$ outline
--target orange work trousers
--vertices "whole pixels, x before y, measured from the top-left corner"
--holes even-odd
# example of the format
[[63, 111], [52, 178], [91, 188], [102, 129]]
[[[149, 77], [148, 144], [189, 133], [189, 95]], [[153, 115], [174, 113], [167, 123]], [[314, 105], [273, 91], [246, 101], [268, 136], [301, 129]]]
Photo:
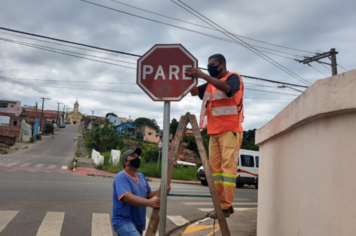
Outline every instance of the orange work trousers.
[[226, 210], [232, 205], [235, 191], [236, 187], [236, 181], [237, 169], [239, 157], [239, 152], [242, 142], [243, 136], [242, 132], [235, 133], [230, 131], [224, 133], [211, 135], [209, 143], [209, 162], [217, 192], [218, 193], [222, 209]]

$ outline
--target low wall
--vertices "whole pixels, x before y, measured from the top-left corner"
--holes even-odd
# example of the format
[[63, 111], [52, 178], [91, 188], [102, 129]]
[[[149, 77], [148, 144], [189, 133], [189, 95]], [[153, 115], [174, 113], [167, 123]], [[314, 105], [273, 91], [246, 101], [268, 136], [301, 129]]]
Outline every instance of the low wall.
[[268, 123], [256, 132], [256, 143], [260, 148], [259, 186], [257, 236], [317, 236], [356, 235], [356, 229], [356, 177], [355, 173], [356, 157], [356, 69], [340, 75], [318, 81], [309, 88]]

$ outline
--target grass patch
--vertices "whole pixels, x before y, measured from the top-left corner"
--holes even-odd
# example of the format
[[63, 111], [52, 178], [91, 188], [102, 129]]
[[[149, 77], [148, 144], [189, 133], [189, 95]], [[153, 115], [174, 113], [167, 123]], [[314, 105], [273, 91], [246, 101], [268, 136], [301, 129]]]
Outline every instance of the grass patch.
[[[197, 181], [197, 176], [196, 178], [197, 171], [197, 167], [193, 168], [189, 167], [189, 168], [181, 166], [182, 165], [177, 165], [174, 171], [172, 179], [180, 180]], [[150, 177], [161, 178], [161, 162], [159, 165], [157, 169], [157, 162], [152, 162], [154, 161], [146, 162], [143, 157], [142, 159], [141, 157], [141, 164], [139, 170], [138, 168], [138, 172], [142, 173], [145, 176]], [[117, 173], [123, 170], [124, 168], [122, 162], [120, 162], [116, 164], [111, 163], [110, 160], [110, 152], [105, 152], [101, 154], [104, 158], [104, 164], [97, 165], [96, 168], [102, 170], [112, 173]]]
[[95, 175], [90, 173], [88, 174], [87, 175], [87, 176], [91, 176], [95, 177]]
[[0, 150], [0, 154], [8, 154], [8, 151], [6, 150]]

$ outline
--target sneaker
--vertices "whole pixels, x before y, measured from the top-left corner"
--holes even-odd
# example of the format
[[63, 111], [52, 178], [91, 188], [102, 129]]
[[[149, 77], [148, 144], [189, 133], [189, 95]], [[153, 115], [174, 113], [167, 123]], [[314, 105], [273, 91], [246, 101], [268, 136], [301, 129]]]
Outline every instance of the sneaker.
[[215, 214], [215, 210], [213, 210], [211, 211], [206, 213], [206, 217], [209, 217], [211, 213], [212, 215], [213, 211]]
[[232, 214], [234, 213], [234, 209], [231, 205], [229, 209], [231, 215]]
[[[215, 210], [214, 210], [209, 214], [208, 218], [209, 217], [213, 219], [217, 219], [217, 216]], [[225, 218], [231, 217], [230, 216], [230, 209], [225, 209], [227, 210], [223, 210], [223, 211]]]

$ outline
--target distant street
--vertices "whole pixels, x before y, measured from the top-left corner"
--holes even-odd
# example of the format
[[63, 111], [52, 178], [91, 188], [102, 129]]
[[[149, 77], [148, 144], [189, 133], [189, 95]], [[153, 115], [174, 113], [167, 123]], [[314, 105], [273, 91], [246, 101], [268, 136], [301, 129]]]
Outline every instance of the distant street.
[[42, 136], [42, 141], [37, 141], [31, 148], [19, 150], [12, 154], [2, 155], [0, 157], [0, 166], [23, 167], [29, 167], [44, 168], [57, 169], [66, 168], [70, 167], [75, 154], [76, 148], [76, 143], [73, 142], [74, 135], [78, 135], [78, 125], [66, 125], [66, 128], [62, 128], [55, 132], [54, 139], [51, 139], [51, 136]]
[[[56, 169], [60, 169], [64, 166], [69, 166], [74, 156], [76, 146], [73, 142], [73, 136], [77, 133], [78, 126], [67, 124], [67, 128], [57, 131], [54, 140], [46, 137], [29, 149], [21, 150], [11, 155], [1, 155], [0, 159], [13, 159], [13, 161], [0, 161], [0, 236], [25, 235], [31, 236], [40, 235], [60, 235], [67, 236], [78, 235], [82, 236], [91, 235], [110, 235], [110, 220], [112, 209], [112, 178], [93, 177], [76, 174], [68, 170], [64, 173], [57, 173], [54, 169], [48, 167], [55, 165]], [[186, 196], [182, 197], [173, 197], [168, 197], [167, 231], [172, 231], [187, 223], [199, 219], [205, 218], [205, 212], [211, 210], [213, 206], [210, 198], [199, 198]], [[234, 205], [235, 210], [244, 210], [257, 207], [257, 190], [252, 187], [247, 187], [236, 190]], [[209, 195], [209, 188], [201, 185], [181, 184], [172, 184], [171, 194], [202, 195]], [[159, 182], [149, 182], [153, 190], [159, 187]], [[27, 168], [42, 164], [35, 172], [33, 167], [29, 172]], [[147, 209], [147, 217], [150, 217], [151, 209]], [[2, 169], [1, 168], [11, 163], [17, 163]], [[30, 165], [20, 168], [25, 163], [31, 163]]]

